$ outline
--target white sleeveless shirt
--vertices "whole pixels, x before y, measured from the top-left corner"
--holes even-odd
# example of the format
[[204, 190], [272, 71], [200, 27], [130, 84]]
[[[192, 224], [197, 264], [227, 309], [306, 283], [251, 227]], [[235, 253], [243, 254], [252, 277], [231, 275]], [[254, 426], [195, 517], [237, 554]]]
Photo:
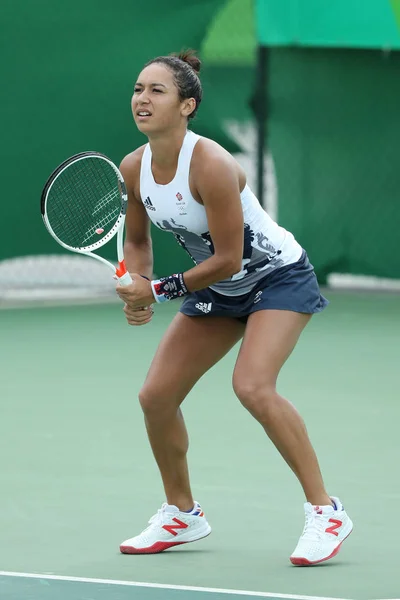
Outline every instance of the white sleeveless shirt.
[[[209, 231], [205, 207], [193, 198], [189, 185], [189, 170], [194, 147], [200, 137], [188, 129], [179, 154], [176, 173], [172, 181], [165, 185], [155, 183], [152, 171], [152, 155], [149, 143], [145, 147], [141, 161], [140, 182], [140, 193], [143, 204], [151, 221], [159, 228], [171, 232], [177, 241], [189, 254], [196, 264], [200, 264], [214, 253], [214, 247]], [[267, 274], [280, 267], [296, 262], [302, 254], [302, 248], [290, 233], [273, 221], [260, 204], [247, 184], [240, 194], [244, 220], [244, 250], [241, 271], [230, 278], [210, 286], [214, 291], [227, 296], [236, 296], [248, 293]]]

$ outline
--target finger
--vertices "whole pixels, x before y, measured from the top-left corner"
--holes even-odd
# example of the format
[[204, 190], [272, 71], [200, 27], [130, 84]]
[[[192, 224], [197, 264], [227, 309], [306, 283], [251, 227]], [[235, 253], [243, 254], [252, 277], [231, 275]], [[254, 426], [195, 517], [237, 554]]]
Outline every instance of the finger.
[[130, 322], [140, 323], [139, 324], [149, 321], [150, 319], [151, 321], [152, 316], [153, 315], [150, 315], [142, 318], [138, 318], [129, 316], [127, 316], [127, 320]]
[[121, 292], [117, 290], [117, 294], [121, 299], [125, 301], [132, 298], [132, 294], [128, 293], [125, 291], [121, 291]]
[[154, 311], [153, 310], [152, 308], [146, 309], [134, 309], [130, 307], [125, 305], [123, 309], [124, 313], [135, 318], [141, 318], [152, 315]]
[[146, 311], [151, 308], [149, 307], [142, 307], [144, 306], [137, 307], [133, 305], [127, 304], [125, 304], [125, 307], [127, 307], [127, 309], [133, 312], [144, 311]]
[[141, 320], [139, 321], [136, 319], [127, 318], [127, 321], [129, 325], [134, 326], [140, 326], [149, 323], [152, 319], [153, 314], [150, 317], [144, 320]]
[[140, 310], [133, 310], [128, 307], [129, 308], [124, 308], [124, 312], [127, 317], [138, 320], [143, 320], [143, 319], [151, 317], [154, 313], [152, 309]]
[[132, 311], [153, 310], [153, 305], [145, 306], [136, 305], [136, 304], [129, 302], [125, 302], [124, 308], [128, 309]]

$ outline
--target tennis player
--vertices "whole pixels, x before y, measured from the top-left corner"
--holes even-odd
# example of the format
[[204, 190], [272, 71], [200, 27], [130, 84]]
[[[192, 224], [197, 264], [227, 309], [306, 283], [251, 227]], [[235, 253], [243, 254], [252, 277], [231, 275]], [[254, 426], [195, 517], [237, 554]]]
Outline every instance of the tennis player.
[[[143, 533], [122, 542], [120, 552], [132, 554], [157, 553], [177, 545], [198, 540], [210, 534], [211, 528], [199, 503], [193, 499], [187, 465], [188, 436], [180, 406], [196, 381], [242, 339], [233, 375], [233, 389], [242, 404], [261, 425], [298, 479], [305, 493], [305, 528], [290, 559], [294, 565], [312, 565], [329, 559], [336, 555], [353, 526], [339, 498], [327, 494], [317, 459], [301, 416], [290, 402], [277, 393], [276, 384], [279, 373], [313, 314], [322, 312], [328, 301], [321, 295], [314, 270], [305, 251], [290, 232], [277, 225], [263, 209], [247, 184], [244, 171], [231, 155], [214, 141], [197, 135], [187, 127], [196, 114], [202, 99], [202, 87], [199, 79], [200, 61], [194, 52], [188, 51], [177, 55], [157, 57], [145, 65], [136, 82], [132, 102], [133, 116], [138, 129], [147, 136], [149, 142], [125, 157], [120, 167], [129, 191], [126, 225], [125, 258], [134, 284], [117, 288], [129, 325], [144, 325], [152, 319], [152, 304], [181, 299], [182, 303], [159, 345], [139, 395], [150, 443], [162, 477], [166, 499]], [[195, 267], [152, 281], [153, 263], [150, 222], [172, 235], [193, 259]]]

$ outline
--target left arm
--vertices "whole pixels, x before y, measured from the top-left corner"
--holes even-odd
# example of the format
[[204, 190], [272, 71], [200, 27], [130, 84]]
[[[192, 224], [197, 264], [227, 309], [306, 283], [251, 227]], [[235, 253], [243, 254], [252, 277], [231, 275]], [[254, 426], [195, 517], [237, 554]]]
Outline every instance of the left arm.
[[[191, 169], [191, 186], [194, 192], [201, 200], [205, 208], [209, 230], [214, 246], [214, 254], [200, 264], [183, 273], [184, 284], [189, 292], [205, 288], [217, 282], [230, 277], [241, 270], [243, 251], [243, 214], [241, 202], [239, 176], [234, 159], [224, 150], [215, 144], [203, 140], [197, 144], [193, 155]], [[131, 274], [135, 285], [117, 289], [118, 293], [131, 307], [147, 305], [154, 301], [154, 296], [149, 297], [149, 283], [134, 274]]]
[[189, 292], [205, 288], [217, 282], [230, 277], [240, 271], [242, 265], [243, 249], [243, 215], [240, 195], [239, 176], [232, 157], [217, 147], [208, 150], [202, 149], [198, 154], [194, 165], [193, 182], [205, 208], [209, 230], [214, 246], [214, 254], [203, 262], [187, 271], [183, 275], [186, 286]]

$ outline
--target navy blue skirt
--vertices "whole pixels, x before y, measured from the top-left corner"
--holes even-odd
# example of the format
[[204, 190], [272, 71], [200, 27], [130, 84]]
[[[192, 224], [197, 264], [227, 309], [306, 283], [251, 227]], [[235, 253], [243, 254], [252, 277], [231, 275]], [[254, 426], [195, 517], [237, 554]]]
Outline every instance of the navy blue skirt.
[[301, 257], [297, 262], [277, 269], [263, 278], [249, 293], [238, 296], [230, 296], [222, 295], [208, 288], [191, 293], [186, 296], [179, 311], [189, 316], [199, 316], [203, 315], [233, 317], [245, 322], [250, 314], [257, 311], [269, 309], [290, 311], [309, 314], [321, 312], [328, 304], [328, 300], [321, 295], [319, 285], [313, 267], [308, 258], [307, 254], [304, 250]]

